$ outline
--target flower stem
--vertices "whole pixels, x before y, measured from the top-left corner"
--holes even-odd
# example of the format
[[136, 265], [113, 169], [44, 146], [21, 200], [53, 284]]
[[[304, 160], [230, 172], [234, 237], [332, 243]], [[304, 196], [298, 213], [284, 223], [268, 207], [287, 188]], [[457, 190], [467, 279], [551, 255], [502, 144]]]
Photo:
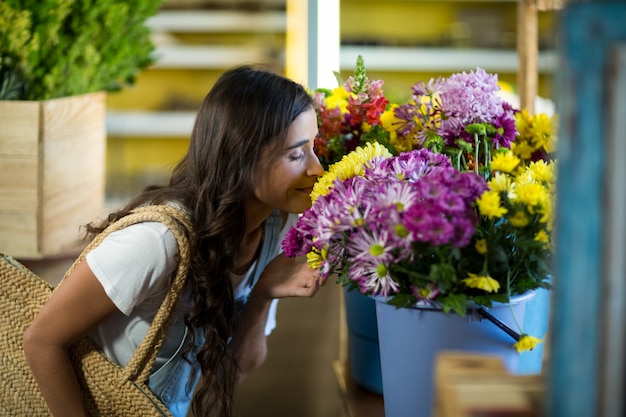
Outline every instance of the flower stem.
[[474, 137], [475, 141], [474, 148], [475, 154], [474, 163], [475, 173], [478, 174], [479, 170], [478, 171], [479, 150], [479, 146], [480, 142], [477, 133], [474, 133]]
[[489, 145], [486, 139], [483, 142], [485, 150], [485, 156], [484, 154], [485, 160], [485, 166], [484, 164], [485, 169], [487, 169], [489, 164], [490, 158], [491, 160], [490, 154], [490, 150]]
[[522, 333], [522, 329], [517, 319], [515, 312], [511, 303], [511, 294], [510, 287], [511, 289], [510, 282], [510, 271], [507, 271], [507, 294], [509, 301], [509, 307], [514, 321], [517, 328], [520, 333]]

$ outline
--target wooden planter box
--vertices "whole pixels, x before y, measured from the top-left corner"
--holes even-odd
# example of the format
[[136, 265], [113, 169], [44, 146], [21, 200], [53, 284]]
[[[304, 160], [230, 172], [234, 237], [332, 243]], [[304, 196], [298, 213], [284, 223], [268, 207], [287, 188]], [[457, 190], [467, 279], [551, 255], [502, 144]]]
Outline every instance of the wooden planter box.
[[83, 236], [80, 226], [102, 216], [104, 201], [106, 130], [105, 126], [106, 108], [106, 93], [99, 92], [90, 94], [42, 101], [0, 101], [0, 252], [19, 258], [34, 259], [55, 255], [77, 246]]

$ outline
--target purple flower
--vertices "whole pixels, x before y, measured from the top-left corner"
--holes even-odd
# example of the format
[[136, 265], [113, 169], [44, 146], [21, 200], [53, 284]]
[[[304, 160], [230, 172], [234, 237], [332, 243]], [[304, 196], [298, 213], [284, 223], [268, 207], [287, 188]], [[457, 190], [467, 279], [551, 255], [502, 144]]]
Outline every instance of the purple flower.
[[516, 126], [514, 114], [513, 110], [504, 111], [493, 123], [493, 124], [496, 129], [496, 133], [493, 139], [495, 148], [503, 147], [510, 148], [512, 143], [515, 141], [515, 138], [518, 133]]
[[313, 250], [321, 255], [320, 274], [325, 277], [333, 272], [348, 273], [348, 277], [357, 284], [362, 292], [387, 295], [397, 293], [399, 285], [393, 276], [391, 266], [413, 261], [421, 255], [414, 252], [413, 244], [419, 242], [434, 246], [450, 245], [458, 247], [469, 245], [477, 223], [474, 203], [481, 193], [488, 188], [483, 178], [471, 172], [461, 172], [454, 168], [447, 157], [424, 149], [403, 153], [395, 157], [374, 160], [366, 167], [364, 176], [357, 176], [341, 181], [337, 180], [327, 194], [319, 197], [310, 209], [306, 210], [282, 243], [288, 256], [301, 255]]

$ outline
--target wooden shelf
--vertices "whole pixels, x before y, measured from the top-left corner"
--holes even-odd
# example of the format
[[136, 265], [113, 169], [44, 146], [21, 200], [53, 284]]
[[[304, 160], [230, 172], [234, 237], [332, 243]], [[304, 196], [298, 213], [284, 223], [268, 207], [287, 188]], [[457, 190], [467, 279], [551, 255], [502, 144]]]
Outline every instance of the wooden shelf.
[[136, 111], [114, 111], [108, 110], [106, 120], [107, 137], [134, 137], [157, 138], [161, 137], [189, 139], [195, 121], [196, 111], [160, 112]]
[[[366, 57], [368, 70], [391, 71], [423, 71], [446, 72], [466, 71], [480, 67], [490, 72], [517, 73], [519, 65], [519, 59], [516, 50], [472, 49], [407, 47], [352, 46], [340, 47], [340, 66], [342, 70], [354, 70], [358, 54]], [[163, 45], [156, 48], [155, 55], [158, 59], [151, 68], [159, 69], [172, 68], [203, 69], [221, 69], [247, 62], [264, 62], [275, 59], [273, 51], [255, 46], [178, 45]], [[558, 66], [557, 54], [553, 50], [538, 53], [537, 68], [539, 73], [553, 73]]]
[[253, 45], [227, 46], [223, 45], [162, 45], [156, 47], [154, 54], [157, 60], [150, 68], [155, 69], [183, 69], [222, 70], [229, 67], [246, 63], [270, 62], [274, 60], [274, 54], [272, 50], [263, 48]]
[[[420, 71], [451, 72], [472, 70], [479, 66], [488, 72], [517, 73], [519, 64], [519, 58], [516, 50], [440, 48], [412, 47], [362, 46], [342, 46], [340, 54], [340, 65], [342, 70], [353, 70], [356, 65], [357, 56], [362, 55], [366, 60], [367, 70], [392, 71]], [[552, 51], [539, 52], [537, 60], [537, 68], [540, 73], [550, 73], [555, 71], [558, 66], [557, 52]]]
[[146, 23], [148, 27], [157, 32], [196, 33], [234, 33], [243, 32], [266, 33], [284, 33], [286, 26], [286, 17], [285, 12], [277, 11], [268, 11], [252, 12], [225, 10], [215, 10], [211, 11], [201, 10], [163, 10], [157, 15], [149, 19]]

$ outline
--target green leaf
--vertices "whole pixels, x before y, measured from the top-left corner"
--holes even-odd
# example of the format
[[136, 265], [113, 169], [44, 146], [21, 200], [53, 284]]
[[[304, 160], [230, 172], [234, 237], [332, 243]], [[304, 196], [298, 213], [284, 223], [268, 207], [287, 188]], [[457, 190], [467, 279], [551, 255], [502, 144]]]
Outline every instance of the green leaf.
[[396, 307], [397, 308], [408, 308], [413, 306], [417, 302], [416, 298], [408, 294], [397, 294], [387, 301], [388, 304]]
[[453, 311], [462, 317], [465, 317], [467, 309], [467, 297], [463, 294], [452, 294], [444, 297], [441, 300], [443, 304], [443, 312], [446, 313]]

